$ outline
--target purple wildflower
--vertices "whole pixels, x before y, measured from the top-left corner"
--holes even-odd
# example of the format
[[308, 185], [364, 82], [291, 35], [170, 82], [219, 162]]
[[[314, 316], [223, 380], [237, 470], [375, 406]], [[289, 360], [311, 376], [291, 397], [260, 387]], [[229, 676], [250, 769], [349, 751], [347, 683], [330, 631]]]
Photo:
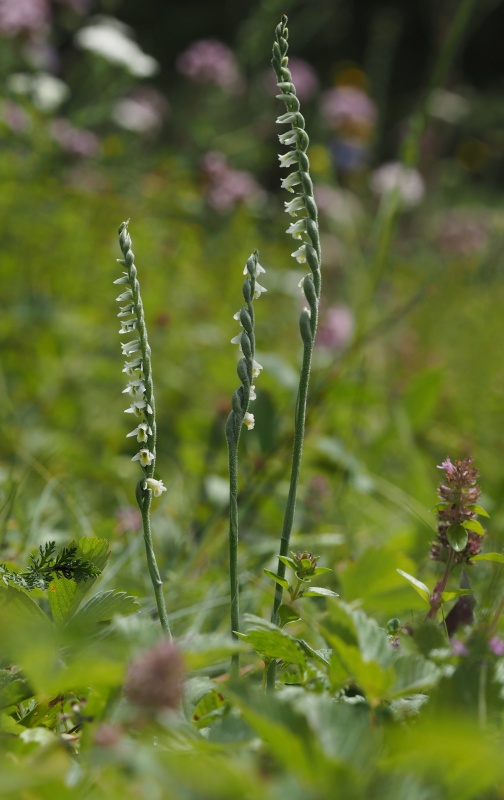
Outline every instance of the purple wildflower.
[[430, 554], [434, 560], [445, 562], [451, 550], [455, 564], [467, 562], [480, 552], [482, 537], [471, 530], [467, 531], [468, 537], [466, 547], [459, 552], [453, 551], [449, 542], [448, 535], [449, 528], [462, 525], [466, 522], [476, 519], [477, 514], [473, 509], [479, 498], [481, 490], [477, 484], [478, 471], [471, 466], [474, 459], [468, 458], [452, 462], [450, 458], [446, 458], [437, 468], [444, 470], [445, 480], [438, 487], [438, 496], [441, 501], [437, 508], [438, 527], [437, 538], [432, 544]]
[[357, 87], [349, 86], [340, 86], [324, 93], [321, 102], [321, 113], [325, 120], [333, 127], [340, 130], [349, 126], [354, 127], [364, 126], [366, 130], [374, 125], [377, 115], [376, 106], [366, 93]]
[[50, 19], [50, 8], [47, 0], [0, 0], [0, 34], [12, 37], [22, 33], [34, 34], [38, 32], [46, 27]]
[[347, 306], [341, 305], [329, 307], [322, 318], [317, 335], [316, 346], [328, 349], [342, 349], [350, 340], [353, 334], [354, 322], [353, 314]]
[[224, 154], [216, 151], [210, 151], [203, 157], [201, 164], [203, 173], [207, 179], [206, 198], [208, 205], [215, 211], [222, 213], [232, 210], [235, 206], [242, 202], [246, 204], [259, 204], [263, 202], [265, 196], [265, 192], [250, 173], [236, 170], [230, 167]]
[[504, 641], [497, 636], [493, 636], [489, 641], [489, 648], [494, 655], [499, 656], [504, 656]]
[[57, 142], [64, 150], [73, 155], [88, 157], [95, 155], [100, 150], [100, 143], [98, 137], [90, 131], [73, 127], [69, 121], [63, 118], [60, 118], [53, 121], [50, 130], [53, 140]]
[[179, 72], [189, 79], [199, 83], [212, 83], [227, 91], [232, 92], [238, 90], [241, 84], [237, 63], [232, 51], [220, 41], [210, 39], [196, 41], [177, 58], [176, 65]]

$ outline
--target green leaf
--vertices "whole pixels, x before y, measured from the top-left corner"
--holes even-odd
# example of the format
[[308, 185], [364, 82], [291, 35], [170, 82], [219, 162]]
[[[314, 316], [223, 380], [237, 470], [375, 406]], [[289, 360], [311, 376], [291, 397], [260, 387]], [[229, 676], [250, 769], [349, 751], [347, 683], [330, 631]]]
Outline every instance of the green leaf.
[[290, 664], [295, 664], [304, 669], [306, 662], [305, 655], [298, 641], [279, 628], [263, 620], [261, 627], [251, 628], [246, 634], [240, 633], [237, 634], [241, 639], [249, 644], [263, 657], [270, 659], [280, 659]]
[[195, 705], [191, 718], [196, 727], [201, 729], [207, 727], [217, 718], [223, 715], [227, 708], [227, 703], [223, 695], [216, 689], [205, 694]]
[[397, 569], [397, 572], [408, 581], [422, 598], [428, 603], [430, 602], [430, 593], [428, 587], [424, 584], [409, 574], [400, 569]]
[[275, 573], [268, 569], [264, 569], [264, 573], [274, 581], [288, 591], [289, 589], [289, 582], [284, 578], [282, 578]]
[[319, 651], [312, 648], [308, 643], [303, 640], [299, 640], [299, 643], [307, 655], [320, 663], [324, 664], [326, 666], [330, 666], [330, 655], [331, 651], [326, 649]]
[[292, 607], [286, 604], [282, 603], [279, 607], [278, 612], [279, 620], [281, 628], [290, 623], [296, 621], [300, 619], [298, 612]]
[[463, 521], [462, 525], [466, 530], [470, 530], [478, 535], [482, 536], [485, 534], [485, 530], [481, 524], [478, 520], [468, 520], [464, 522]]
[[454, 524], [449, 526], [446, 532], [447, 538], [450, 545], [454, 551], [459, 552], [464, 550], [468, 541], [468, 533], [465, 527], [459, 524]]
[[[50, 609], [54, 621], [59, 628], [65, 625], [74, 614], [83, 598], [91, 589], [95, 582], [96, 578], [78, 583], [74, 580], [61, 577], [51, 582], [48, 588], [48, 597]], [[102, 571], [109, 557], [109, 544], [107, 540], [94, 537], [83, 537], [76, 543], [77, 547], [75, 555], [89, 561]]]
[[443, 602], [446, 602], [460, 596], [471, 594], [474, 592], [469, 589], [457, 589], [455, 590], [451, 590], [442, 592], [442, 598]]
[[284, 556], [278, 556], [278, 559], [287, 566], [291, 568], [294, 572], [298, 569], [298, 565], [292, 558]]
[[109, 620], [116, 614], [127, 615], [134, 613], [138, 611], [139, 605], [137, 600], [134, 596], [130, 596], [125, 592], [116, 592], [111, 590], [98, 593], [85, 603], [71, 618], [72, 625], [93, 626], [101, 622]]
[[486, 517], [486, 518], [490, 518], [490, 516], [488, 512], [481, 506], [476, 504], [466, 506], [470, 509], [475, 513], [479, 514], [478, 515]]
[[339, 595], [335, 592], [331, 590], [325, 588], [317, 587], [310, 587], [310, 588], [302, 592], [302, 597], [311, 596], [327, 596], [338, 597]]
[[26, 591], [13, 585], [3, 586], [0, 583], [0, 630], [5, 624], [12, 628], [23, 628], [32, 625], [38, 629], [42, 626], [53, 628], [48, 617]]
[[22, 677], [19, 673], [14, 673], [9, 670], [0, 670], [0, 709], [9, 707], [15, 705], [33, 695], [33, 691], [29, 685], [28, 681]]
[[476, 561], [482, 561], [486, 560], [500, 563], [504, 563], [504, 555], [497, 553], [484, 553], [486, 554], [481, 554], [474, 556], [470, 559], [471, 562]]
[[313, 572], [314, 575], [317, 575], [334, 571], [333, 569], [326, 567], [316, 567]]
[[399, 656], [394, 663], [394, 668], [396, 676], [396, 680], [392, 688], [391, 693], [391, 697], [398, 697], [402, 695], [408, 695], [429, 688], [435, 684], [441, 676], [441, 671], [433, 662], [426, 659], [420, 655], [412, 654], [405, 654]]

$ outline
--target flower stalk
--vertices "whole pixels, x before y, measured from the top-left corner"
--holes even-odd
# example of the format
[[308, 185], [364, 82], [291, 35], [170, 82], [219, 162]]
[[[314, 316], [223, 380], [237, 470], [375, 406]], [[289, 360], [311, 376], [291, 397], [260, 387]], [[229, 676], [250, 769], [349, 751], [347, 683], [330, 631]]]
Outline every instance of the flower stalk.
[[[303, 353], [295, 415], [295, 423], [290, 485], [280, 542], [280, 548], [277, 575], [284, 580], [286, 567], [284, 559], [288, 556], [290, 538], [293, 524], [304, 438], [307, 400], [313, 351], [318, 322], [319, 301], [321, 292], [321, 254], [317, 207], [314, 198], [307, 152], [309, 141], [305, 128], [305, 121], [300, 111], [300, 105], [288, 66], [288, 37], [287, 18], [284, 14], [275, 32], [272, 61], [280, 94], [276, 96], [285, 103], [286, 112], [277, 119], [278, 124], [288, 124], [291, 128], [278, 136], [282, 145], [288, 145], [292, 150], [279, 156], [281, 166], [294, 168], [289, 176], [282, 181], [282, 187], [296, 196], [290, 201], [285, 203], [286, 212], [297, 219], [286, 231], [295, 238], [298, 248], [291, 254], [297, 261], [308, 266], [311, 271], [303, 279], [300, 285], [308, 305], [302, 310], [299, 323], [303, 347]], [[282, 584], [277, 582], [271, 618], [274, 623], [278, 624], [283, 592]], [[268, 687], [273, 688], [275, 680], [275, 665], [273, 661], [268, 674]]]
[[[252, 430], [255, 423], [254, 416], [248, 410], [250, 402], [256, 398], [253, 381], [260, 373], [262, 366], [255, 361], [255, 315], [253, 301], [266, 291], [256, 280], [257, 276], [265, 271], [258, 261], [258, 251], [253, 251], [244, 268], [245, 280], [242, 287], [242, 292], [245, 303], [239, 311], [234, 315], [234, 319], [240, 323], [243, 331], [232, 339], [231, 343], [238, 344], [241, 355], [236, 369], [241, 383], [232, 396], [232, 409], [227, 419], [225, 431], [228, 451], [228, 464], [230, 483], [229, 522], [229, 552], [231, 633], [235, 640], [240, 629], [238, 561], [238, 449], [242, 426], [246, 426], [248, 430]], [[232, 655], [231, 671], [232, 678], [236, 678], [239, 671], [239, 655]]]
[[121, 345], [122, 354], [127, 358], [123, 371], [128, 377], [127, 386], [123, 393], [128, 395], [131, 404], [124, 412], [134, 416], [138, 426], [127, 434], [127, 438], [134, 437], [142, 446], [131, 460], [139, 462], [144, 474], [136, 486], [136, 498], [142, 518], [143, 533], [148, 569], [153, 587], [161, 626], [168, 639], [172, 639], [164, 597], [162, 583], [158, 567], [153, 544], [150, 521], [150, 511], [153, 494], [156, 498], [166, 491], [163, 482], [154, 478], [156, 458], [156, 420], [150, 349], [144, 315], [143, 307], [128, 227], [128, 222], [123, 222], [119, 229], [119, 243], [124, 258], [117, 260], [125, 267], [122, 276], [113, 283], [121, 286], [122, 291], [117, 300], [121, 304], [118, 316], [121, 320], [120, 334], [133, 335], [137, 337]]

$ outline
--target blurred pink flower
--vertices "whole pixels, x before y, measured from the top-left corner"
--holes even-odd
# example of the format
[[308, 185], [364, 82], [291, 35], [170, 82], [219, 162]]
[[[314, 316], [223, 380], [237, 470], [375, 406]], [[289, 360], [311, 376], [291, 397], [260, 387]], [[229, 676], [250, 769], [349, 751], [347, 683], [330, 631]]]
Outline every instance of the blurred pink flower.
[[0, 0], [0, 34], [8, 36], [14, 36], [20, 33], [33, 33], [42, 29], [47, 25], [50, 19], [50, 8], [47, 0]]
[[124, 690], [127, 699], [132, 703], [145, 711], [161, 711], [165, 709], [177, 709], [182, 702], [183, 690], [184, 665], [181, 653], [173, 643], [163, 640], [141, 654], [128, 665]]
[[142, 521], [140, 513], [137, 508], [130, 506], [126, 506], [118, 509], [115, 515], [117, 520], [117, 528], [116, 526], [117, 533], [121, 534], [127, 532], [138, 532], [142, 530]]
[[[317, 75], [313, 67], [307, 62], [299, 58], [291, 58], [289, 61], [289, 67], [296, 90], [296, 94], [301, 101], [309, 101], [317, 92], [319, 87], [319, 83]], [[269, 94], [275, 95], [279, 92], [273, 70], [269, 69], [264, 75], [264, 85]]]
[[229, 166], [225, 155], [217, 151], [210, 151], [203, 158], [201, 162], [202, 171], [209, 181], [206, 192], [206, 199], [209, 206], [214, 210], [220, 213], [228, 211], [241, 202], [251, 205], [264, 203], [265, 193], [250, 172], [236, 170]]
[[22, 107], [11, 101], [5, 101], [0, 107], [0, 119], [9, 127], [12, 132], [17, 134], [26, 132], [31, 126], [31, 119]]
[[218, 40], [209, 39], [196, 41], [176, 59], [176, 65], [179, 72], [186, 77], [196, 82], [203, 83], [213, 83], [228, 91], [236, 91], [241, 85], [237, 62], [230, 48]]
[[477, 254], [481, 252], [486, 248], [488, 241], [488, 233], [484, 224], [476, 218], [471, 217], [469, 213], [459, 212], [449, 212], [441, 219], [439, 234], [439, 243], [445, 252], [460, 256]]
[[360, 89], [352, 86], [341, 86], [324, 92], [321, 99], [321, 114], [329, 124], [338, 129], [343, 127], [348, 123], [361, 123], [370, 127], [375, 123], [377, 114], [376, 106], [366, 93]]
[[489, 647], [492, 653], [498, 656], [504, 656], [504, 641], [500, 638], [494, 635], [489, 641]]
[[353, 334], [354, 326], [354, 320], [352, 312], [347, 306], [341, 305], [337, 305], [329, 308], [321, 315], [322, 319], [317, 333], [316, 344], [317, 346], [329, 349], [340, 349], [349, 343]]
[[389, 194], [397, 189], [399, 201], [405, 209], [410, 209], [416, 206], [422, 201], [425, 194], [425, 185], [422, 177], [418, 171], [413, 168], [409, 168], [398, 162], [390, 162], [379, 167], [372, 175], [370, 181], [371, 188], [374, 193], [380, 196]]
[[100, 142], [97, 136], [89, 130], [81, 129], [73, 127], [69, 121], [63, 118], [58, 118], [52, 122], [50, 129], [51, 136], [67, 153], [84, 157], [89, 157], [94, 155], [100, 150]]

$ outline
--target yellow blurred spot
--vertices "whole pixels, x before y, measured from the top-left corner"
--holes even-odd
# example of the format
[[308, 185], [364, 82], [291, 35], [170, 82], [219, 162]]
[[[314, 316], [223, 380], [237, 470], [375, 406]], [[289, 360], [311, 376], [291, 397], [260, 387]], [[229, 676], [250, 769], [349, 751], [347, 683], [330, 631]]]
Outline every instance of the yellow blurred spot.
[[107, 157], [116, 157], [120, 155], [124, 152], [124, 146], [122, 140], [118, 136], [114, 135], [110, 135], [105, 138], [102, 143], [104, 155]]
[[351, 86], [365, 91], [367, 84], [367, 77], [363, 70], [355, 64], [351, 62], [342, 62], [336, 67], [335, 76], [335, 82], [337, 86]]
[[488, 158], [488, 146], [480, 140], [474, 139], [470, 139], [461, 143], [456, 154], [458, 160], [462, 167], [470, 171], [479, 171], [485, 164]]
[[331, 172], [331, 159], [327, 148], [320, 145], [311, 145], [308, 152], [310, 163], [311, 173], [314, 175], [325, 176]]

